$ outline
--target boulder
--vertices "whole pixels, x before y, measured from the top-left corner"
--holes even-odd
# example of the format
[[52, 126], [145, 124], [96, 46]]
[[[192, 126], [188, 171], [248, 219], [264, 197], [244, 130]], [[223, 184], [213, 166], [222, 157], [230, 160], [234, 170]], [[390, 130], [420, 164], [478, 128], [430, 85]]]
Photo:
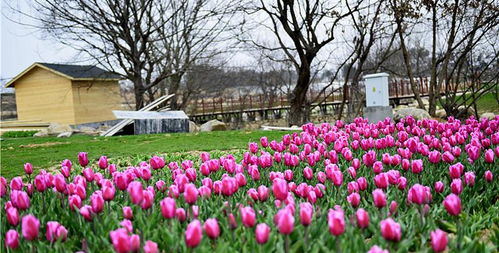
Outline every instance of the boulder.
[[77, 131], [78, 134], [92, 136], [96, 136], [100, 134], [100, 131], [99, 131], [95, 128], [87, 126], [81, 126]]
[[189, 121], [189, 132], [192, 133], [199, 132], [200, 130], [199, 126], [196, 125], [193, 121]]
[[438, 118], [445, 119], [447, 116], [446, 111], [443, 109], [438, 109], [440, 110], [436, 110], [435, 114]]
[[47, 129], [48, 136], [49, 135], [57, 135], [61, 133], [67, 132], [71, 132], [74, 130], [68, 125], [67, 125], [56, 123], [51, 123]]
[[490, 112], [485, 112], [487, 113], [482, 113], [480, 116], [480, 118], [486, 118], [490, 120], [494, 119], [496, 116], [495, 114]]
[[48, 132], [47, 129], [43, 129], [33, 135], [33, 137], [44, 137], [48, 136]]
[[222, 131], [227, 130], [227, 125], [223, 122], [216, 120], [211, 120], [201, 125], [200, 130], [202, 132], [218, 131]]
[[57, 138], [66, 138], [71, 136], [73, 132], [64, 132], [59, 134], [58, 133]]
[[398, 121], [403, 118], [410, 115], [411, 116], [412, 116], [417, 120], [423, 119], [427, 119], [431, 118], [431, 117], [427, 111], [417, 108], [403, 108], [394, 112], [394, 117], [392, 118], [396, 121]]

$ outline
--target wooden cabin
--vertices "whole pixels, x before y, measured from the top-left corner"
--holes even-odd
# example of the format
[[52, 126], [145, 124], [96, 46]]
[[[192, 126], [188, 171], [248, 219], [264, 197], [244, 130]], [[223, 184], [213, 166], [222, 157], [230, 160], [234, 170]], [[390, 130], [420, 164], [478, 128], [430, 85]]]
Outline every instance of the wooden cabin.
[[6, 84], [6, 86], [15, 88], [18, 121], [32, 121], [55, 122], [62, 124], [74, 125], [112, 120], [116, 119], [111, 111], [121, 109], [121, 97], [119, 84], [120, 76], [91, 65], [75, 65], [40, 63], [35, 63], [29, 67]]

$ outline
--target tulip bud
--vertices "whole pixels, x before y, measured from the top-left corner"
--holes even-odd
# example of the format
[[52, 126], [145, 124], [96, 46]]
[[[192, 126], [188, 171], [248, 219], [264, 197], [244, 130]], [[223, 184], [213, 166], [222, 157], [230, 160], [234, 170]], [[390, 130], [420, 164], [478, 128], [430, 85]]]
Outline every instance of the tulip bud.
[[190, 223], [189, 223], [185, 232], [185, 242], [188, 248], [194, 248], [196, 247], [200, 244], [202, 237], [202, 231], [201, 224], [198, 220], [194, 220]]
[[435, 230], [430, 233], [431, 241], [432, 248], [434, 252], [442, 252], [446, 249], [448, 241], [447, 234], [443, 231], [439, 229]]
[[13, 229], [11, 229], [6, 233], [5, 238], [5, 245], [9, 248], [14, 250], [18, 248], [19, 244], [19, 235], [17, 231]]
[[34, 216], [30, 214], [28, 214], [22, 218], [22, 232], [23, 236], [26, 240], [30, 241], [34, 240], [38, 238], [40, 223], [38, 219]]
[[217, 239], [220, 234], [220, 228], [216, 219], [212, 218], [208, 219], [207, 219], [204, 224], [204, 229], [207, 235], [210, 239]]
[[256, 226], [255, 234], [256, 240], [258, 244], [264, 244], [268, 241], [270, 232], [270, 228], [267, 224], [263, 223], [261, 223]]
[[387, 219], [381, 221], [380, 226], [382, 236], [387, 240], [396, 242], [400, 241], [401, 237], [401, 226], [391, 218], [387, 218]]

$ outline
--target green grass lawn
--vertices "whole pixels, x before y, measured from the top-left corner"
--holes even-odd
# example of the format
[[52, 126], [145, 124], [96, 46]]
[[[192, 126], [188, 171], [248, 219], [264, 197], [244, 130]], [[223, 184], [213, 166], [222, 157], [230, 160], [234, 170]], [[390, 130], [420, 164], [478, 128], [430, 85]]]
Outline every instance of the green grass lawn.
[[[487, 93], [477, 99], [477, 108], [479, 113], [488, 112], [490, 112], [499, 113], [499, 104], [495, 97], [495, 93]], [[457, 96], [458, 102], [462, 102], [462, 94], [461, 96]], [[471, 95], [472, 94], [468, 94], [465, 96], [470, 97]], [[471, 104], [470, 100], [467, 104]]]
[[126, 157], [139, 157], [139, 159], [146, 159], [155, 154], [165, 154], [192, 151], [232, 150], [237, 149], [247, 149], [248, 142], [258, 142], [261, 136], [266, 136], [271, 140], [279, 138], [288, 132], [270, 131], [226, 131], [222, 132], [207, 132], [191, 134], [165, 134], [105, 137], [75, 136], [68, 138], [45, 137], [39, 138], [32, 137], [20, 138], [4, 138], [1, 142], [1, 162], [0, 175], [9, 178], [24, 174], [23, 163], [31, 162], [36, 170], [45, 169], [56, 166], [64, 159], [70, 159], [77, 164], [77, 153], [82, 151], [87, 152], [91, 161], [96, 161], [102, 155], [107, 155], [110, 159]]

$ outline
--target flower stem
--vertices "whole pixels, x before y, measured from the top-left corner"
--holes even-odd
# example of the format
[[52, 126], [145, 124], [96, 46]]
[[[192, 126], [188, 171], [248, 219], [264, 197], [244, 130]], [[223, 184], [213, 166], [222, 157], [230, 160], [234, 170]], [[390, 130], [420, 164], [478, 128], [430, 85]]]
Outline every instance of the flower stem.
[[289, 253], [289, 235], [286, 235], [285, 238], [285, 243], [284, 241], [285, 245], [284, 244], [285, 248], [284, 246], [285, 249], [285, 253]]

